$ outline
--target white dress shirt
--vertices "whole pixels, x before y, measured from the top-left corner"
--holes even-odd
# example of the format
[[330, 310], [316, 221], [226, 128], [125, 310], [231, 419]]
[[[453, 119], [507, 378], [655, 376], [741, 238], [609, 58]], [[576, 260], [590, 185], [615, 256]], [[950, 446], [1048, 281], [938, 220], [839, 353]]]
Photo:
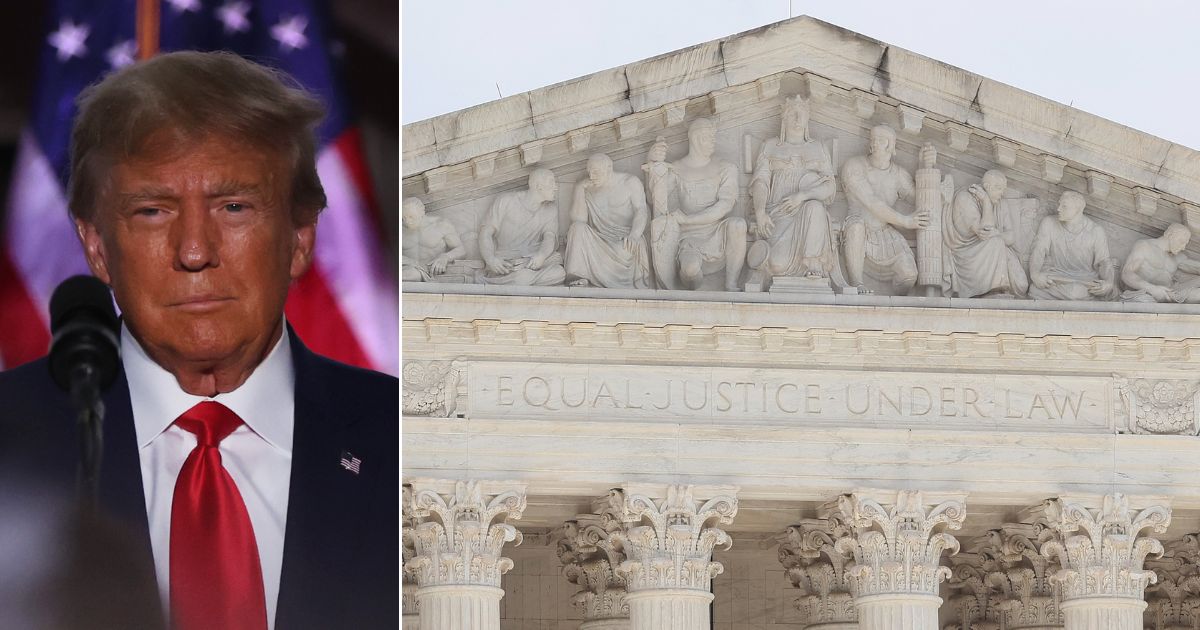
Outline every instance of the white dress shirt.
[[191, 395], [182, 390], [174, 376], [153, 361], [124, 326], [121, 330], [121, 355], [129, 386], [157, 581], [165, 611], [169, 606], [169, 562], [171, 510], [175, 484], [184, 462], [197, 443], [196, 436], [172, 423], [195, 404], [207, 400], [219, 402], [237, 414], [245, 423], [222, 441], [219, 448], [223, 463], [243, 497], [254, 532], [262, 569], [268, 628], [273, 630], [279, 590], [291, 468], [294, 421], [294, 375], [286, 327], [278, 343], [244, 383], [234, 391], [209, 398]]

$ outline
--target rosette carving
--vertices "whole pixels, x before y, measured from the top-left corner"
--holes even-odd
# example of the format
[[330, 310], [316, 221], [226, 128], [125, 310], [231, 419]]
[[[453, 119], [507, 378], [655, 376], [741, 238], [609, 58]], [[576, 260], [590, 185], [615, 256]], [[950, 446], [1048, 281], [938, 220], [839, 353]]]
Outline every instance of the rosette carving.
[[921, 493], [916, 491], [899, 491], [890, 510], [875, 499], [860, 494], [844, 495], [838, 499], [838, 511], [853, 530], [851, 534], [838, 540], [835, 547], [838, 552], [854, 556], [855, 566], [848, 571], [859, 597], [879, 594], [916, 593], [937, 596], [939, 583], [951, 575], [950, 569], [940, 565], [943, 552], [958, 553], [959, 541], [943, 530], [960, 528], [965, 516], [965, 503], [954, 498], [928, 508]]
[[465, 368], [463, 362], [457, 359], [450, 361], [427, 361], [413, 360], [404, 362], [402, 369], [402, 408], [404, 414], [414, 416], [453, 417], [457, 407], [457, 395], [458, 385]]
[[526, 506], [525, 490], [523, 484], [464, 481], [454, 482], [453, 494], [443, 495], [440, 491], [448, 483], [413, 481], [411, 493], [411, 516], [417, 523], [413, 530], [414, 556], [409, 563], [420, 586], [459, 585], [479, 585], [499, 587], [502, 574], [514, 567], [511, 559], [500, 556], [505, 542], [521, 542], [522, 534], [506, 522], [493, 522], [502, 514], [508, 519], [519, 519]]
[[732, 541], [725, 531], [715, 526], [731, 524], [738, 509], [738, 502], [731, 492], [703, 500], [696, 499], [694, 486], [667, 486], [664, 498], [658, 499], [632, 488], [613, 489], [608, 498], [609, 504], [627, 526], [617, 536], [628, 558], [618, 566], [618, 573], [626, 578], [628, 592], [655, 589], [690, 589], [709, 592], [712, 578], [723, 571], [722, 565], [711, 560], [713, 550], [718, 546], [728, 548]]
[[831, 509], [837, 506], [822, 506], [823, 518], [802, 520], [799, 524], [788, 527], [785, 532], [775, 537], [778, 547], [778, 556], [790, 582], [804, 594], [793, 601], [796, 607], [804, 614], [809, 625], [826, 624], [853, 624], [857, 622], [857, 612], [853, 603], [852, 585], [847, 572], [849, 560], [835, 549], [836, 540], [850, 534], [850, 527]]
[[585, 620], [624, 619], [629, 617], [629, 606], [626, 600], [626, 579], [616, 571], [626, 558], [619, 535], [623, 528], [619, 513], [603, 502], [595, 514], [582, 514], [564, 524], [556, 533], [558, 555], [563, 565], [563, 576], [582, 589], [572, 596], [572, 604], [581, 609]]
[[1129, 418], [1129, 428], [1133, 433], [1156, 434], [1195, 435], [1200, 428], [1196, 413], [1196, 395], [1200, 387], [1200, 380], [1126, 378], [1115, 376], [1116, 389], [1125, 403]]
[[1163, 547], [1159, 540], [1139, 535], [1146, 529], [1159, 533], [1165, 532], [1171, 520], [1171, 509], [1158, 505], [1136, 511], [1130, 508], [1127, 498], [1121, 494], [1105, 495], [1100, 509], [1089, 508], [1077, 502], [1061, 499], [1048, 500], [1042, 508], [1048, 524], [1059, 534], [1060, 539], [1047, 542], [1041, 548], [1042, 555], [1057, 558], [1063, 567], [1050, 579], [1061, 584], [1063, 600], [1100, 597], [1142, 599], [1146, 587], [1156, 581], [1155, 572], [1143, 569], [1147, 556], [1162, 556]]

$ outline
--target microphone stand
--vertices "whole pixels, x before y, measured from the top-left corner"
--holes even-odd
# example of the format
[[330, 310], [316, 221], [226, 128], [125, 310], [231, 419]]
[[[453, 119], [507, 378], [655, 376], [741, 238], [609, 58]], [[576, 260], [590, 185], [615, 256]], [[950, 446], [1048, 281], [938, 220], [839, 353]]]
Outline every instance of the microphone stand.
[[77, 426], [80, 455], [77, 472], [77, 497], [84, 513], [93, 515], [98, 504], [99, 488], [99, 478], [103, 449], [103, 438], [102, 429], [105, 410], [100, 395], [99, 374], [92, 364], [85, 362], [73, 367], [70, 377], [71, 384], [70, 397], [77, 412]]

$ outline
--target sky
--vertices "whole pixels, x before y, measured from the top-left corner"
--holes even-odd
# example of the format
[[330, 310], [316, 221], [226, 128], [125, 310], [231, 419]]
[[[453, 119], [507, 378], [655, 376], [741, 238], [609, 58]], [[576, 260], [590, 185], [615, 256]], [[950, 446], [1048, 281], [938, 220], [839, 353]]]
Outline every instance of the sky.
[[402, 122], [406, 124], [716, 39], [800, 15], [808, 15], [1192, 148], [1200, 148], [1200, 0], [1002, 0], [994, 2], [926, 0], [903, 2], [847, 0], [404, 0], [402, 4]]

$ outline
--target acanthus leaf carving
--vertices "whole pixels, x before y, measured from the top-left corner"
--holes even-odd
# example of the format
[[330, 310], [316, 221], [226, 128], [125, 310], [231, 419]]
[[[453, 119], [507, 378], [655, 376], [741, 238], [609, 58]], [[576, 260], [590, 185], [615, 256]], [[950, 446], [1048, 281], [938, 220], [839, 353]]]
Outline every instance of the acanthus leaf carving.
[[1059, 605], [1061, 599], [1058, 586], [1049, 579], [1059, 568], [1056, 560], [1041, 554], [1042, 545], [1055, 538], [1055, 534], [1044, 520], [1034, 517], [1031, 522], [1007, 523], [976, 538], [969, 550], [981, 559], [981, 566], [986, 573], [982, 583], [989, 589], [988, 606], [998, 613], [1004, 628], [1009, 629], [1062, 627], [1065, 621]]
[[572, 596], [572, 604], [581, 609], [585, 620], [627, 619], [630, 613], [626, 597], [626, 578], [616, 570], [627, 559], [618, 533], [624, 529], [620, 514], [605, 499], [595, 503], [595, 513], [578, 515], [575, 519], [566, 521], [555, 533], [558, 556], [563, 565], [563, 576], [581, 589]]
[[413, 528], [413, 558], [408, 564], [415, 573], [416, 581], [421, 587], [443, 585], [478, 585], [499, 587], [502, 575], [513, 567], [513, 561], [501, 555], [505, 542], [521, 543], [522, 535], [515, 527], [505, 522], [495, 522], [501, 514], [507, 519], [519, 519], [527, 505], [524, 484], [469, 481], [454, 481], [453, 494], [442, 494], [446, 482], [419, 480], [411, 483], [410, 514], [417, 524]]
[[618, 566], [618, 573], [626, 578], [628, 592], [658, 589], [687, 589], [709, 592], [712, 578], [724, 571], [722, 565], [712, 561], [712, 551], [719, 546], [727, 549], [732, 542], [726, 531], [715, 526], [731, 524], [739, 506], [733, 489], [721, 488], [708, 500], [696, 499], [696, 486], [671, 485], [663, 492], [653, 496], [640, 488], [621, 488], [612, 490], [607, 500], [625, 524], [624, 531], [615, 534], [628, 557]]
[[1171, 520], [1171, 509], [1161, 505], [1155, 505], [1139, 510], [1132, 509], [1126, 496], [1118, 493], [1104, 496], [1100, 509], [1092, 508], [1074, 500], [1060, 498], [1047, 501], [1042, 507], [1047, 523], [1058, 533], [1058, 539], [1046, 542], [1040, 551], [1044, 556], [1057, 558], [1063, 567], [1051, 577], [1052, 581], [1061, 584], [1064, 601], [1093, 597], [1142, 599], [1147, 586], [1156, 582], [1155, 572], [1143, 569], [1147, 556], [1162, 556], [1163, 545], [1156, 539], [1140, 535], [1146, 528], [1157, 533], [1165, 532]]
[[943, 552], [954, 554], [960, 549], [958, 540], [943, 530], [960, 528], [965, 517], [965, 504], [956, 497], [928, 507], [921, 492], [904, 490], [897, 493], [890, 509], [875, 499], [859, 493], [838, 497], [838, 510], [852, 529], [852, 533], [839, 539], [834, 546], [837, 552], [854, 556], [855, 566], [849, 571], [858, 596], [898, 593], [910, 593], [937, 596], [939, 583], [951, 575], [950, 569], [940, 564]]
[[853, 563], [834, 548], [838, 539], [849, 534], [851, 530], [836, 511], [836, 504], [827, 504], [820, 509], [821, 518], [804, 520], [788, 528], [773, 539], [778, 545], [778, 556], [790, 582], [804, 593], [793, 602], [796, 608], [804, 614], [808, 624], [857, 624], [857, 612], [853, 603], [852, 583], [847, 571]]

